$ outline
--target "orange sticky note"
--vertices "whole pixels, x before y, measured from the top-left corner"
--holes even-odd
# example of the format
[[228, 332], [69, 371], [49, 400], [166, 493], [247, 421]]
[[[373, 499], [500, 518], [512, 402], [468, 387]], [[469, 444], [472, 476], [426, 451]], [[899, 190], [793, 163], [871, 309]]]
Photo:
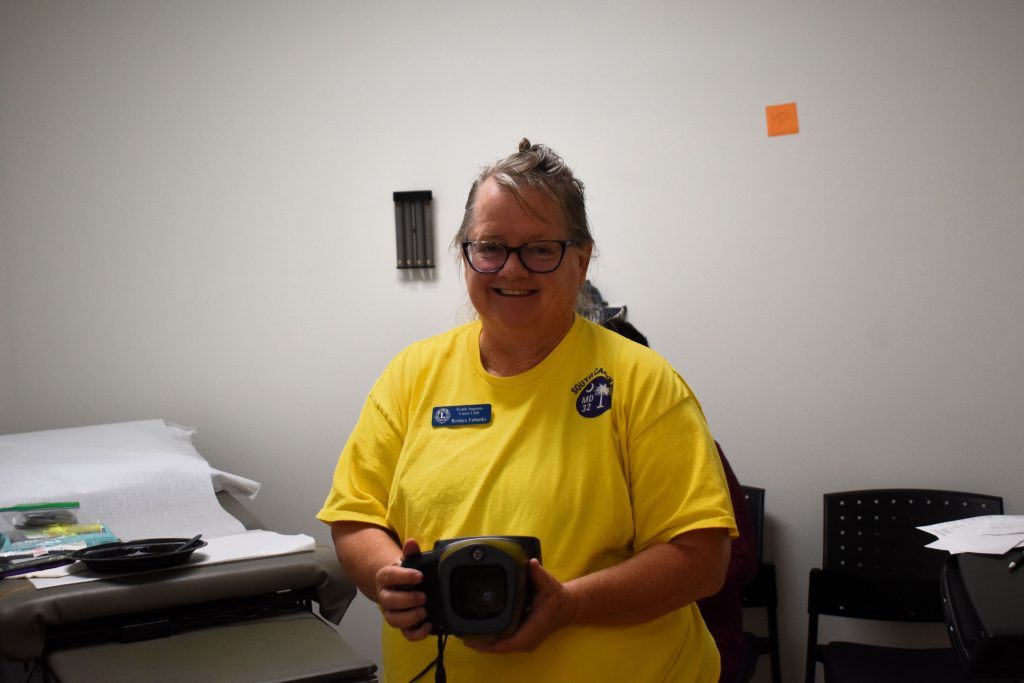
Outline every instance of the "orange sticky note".
[[768, 137], [799, 133], [799, 126], [797, 114], [797, 106], [795, 102], [783, 104], [766, 106], [767, 131]]

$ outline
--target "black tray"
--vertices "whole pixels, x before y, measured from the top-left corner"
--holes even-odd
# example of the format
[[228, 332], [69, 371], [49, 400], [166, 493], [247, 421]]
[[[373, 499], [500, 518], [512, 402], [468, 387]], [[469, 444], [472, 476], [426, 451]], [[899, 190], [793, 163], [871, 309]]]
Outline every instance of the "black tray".
[[89, 570], [101, 573], [123, 573], [138, 572], [175, 566], [186, 563], [194, 551], [207, 545], [206, 541], [197, 539], [183, 548], [180, 546], [190, 540], [187, 538], [154, 538], [123, 542], [106, 543], [81, 549], [72, 554], [73, 558], [83, 562]]

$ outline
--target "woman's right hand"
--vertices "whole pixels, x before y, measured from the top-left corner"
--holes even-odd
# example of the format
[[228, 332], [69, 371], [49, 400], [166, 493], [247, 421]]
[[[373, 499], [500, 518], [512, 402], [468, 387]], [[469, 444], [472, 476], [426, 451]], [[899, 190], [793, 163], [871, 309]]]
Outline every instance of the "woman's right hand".
[[[423, 640], [431, 633], [432, 625], [427, 621], [426, 594], [419, 590], [408, 590], [407, 586], [414, 586], [422, 582], [423, 576], [419, 570], [402, 567], [400, 563], [382, 566], [376, 573], [376, 593], [386, 622], [393, 627], [400, 629], [405, 637], [411, 641]], [[403, 547], [403, 557], [420, 552], [419, 543], [413, 539], [407, 539]]]

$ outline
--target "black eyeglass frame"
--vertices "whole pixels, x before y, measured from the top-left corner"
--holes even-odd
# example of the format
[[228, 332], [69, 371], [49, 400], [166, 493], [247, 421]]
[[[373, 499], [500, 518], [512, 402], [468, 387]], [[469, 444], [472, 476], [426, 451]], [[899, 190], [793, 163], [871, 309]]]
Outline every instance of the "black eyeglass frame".
[[[575, 240], [537, 240], [526, 242], [516, 247], [511, 247], [504, 243], [487, 240], [470, 240], [462, 243], [462, 249], [465, 260], [474, 271], [483, 274], [493, 274], [501, 271], [507, 263], [511, 255], [515, 253], [523, 267], [531, 273], [544, 274], [556, 271], [563, 262], [567, 247], [576, 245]], [[542, 243], [553, 243], [561, 245], [561, 251], [557, 263], [551, 268], [547, 270], [538, 270], [530, 267], [522, 257], [521, 250], [531, 245], [539, 244]], [[503, 247], [505, 251], [505, 256], [500, 266], [492, 270], [482, 270], [474, 264], [469, 252], [470, 247], [475, 244], [488, 244]]]

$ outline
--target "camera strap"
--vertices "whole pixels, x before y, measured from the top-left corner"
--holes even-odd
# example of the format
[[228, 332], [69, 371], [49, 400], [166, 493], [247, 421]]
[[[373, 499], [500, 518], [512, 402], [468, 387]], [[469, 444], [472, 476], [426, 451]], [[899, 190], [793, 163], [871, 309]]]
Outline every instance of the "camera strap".
[[446, 644], [448, 637], [448, 633], [439, 633], [437, 637], [437, 644], [438, 652], [437, 657], [409, 682], [414, 683], [419, 680], [424, 676], [433, 668], [435, 669], [435, 683], [446, 683], [446, 674], [443, 657]]

